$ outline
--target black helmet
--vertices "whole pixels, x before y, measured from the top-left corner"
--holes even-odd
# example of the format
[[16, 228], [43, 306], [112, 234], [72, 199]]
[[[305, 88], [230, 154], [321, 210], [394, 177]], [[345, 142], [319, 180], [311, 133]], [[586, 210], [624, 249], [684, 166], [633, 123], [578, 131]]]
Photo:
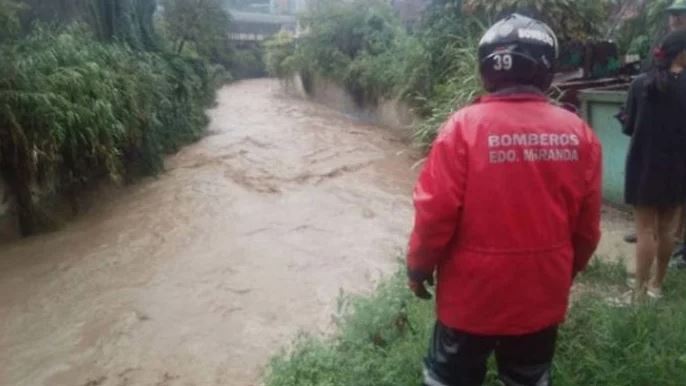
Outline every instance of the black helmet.
[[493, 25], [485, 34], [480, 42], [478, 51], [480, 72], [486, 89], [490, 92], [505, 88], [522, 85], [534, 86], [545, 92], [550, 86], [554, 75], [554, 64], [558, 56], [558, 40], [553, 31], [543, 22], [517, 14], [513, 14]]

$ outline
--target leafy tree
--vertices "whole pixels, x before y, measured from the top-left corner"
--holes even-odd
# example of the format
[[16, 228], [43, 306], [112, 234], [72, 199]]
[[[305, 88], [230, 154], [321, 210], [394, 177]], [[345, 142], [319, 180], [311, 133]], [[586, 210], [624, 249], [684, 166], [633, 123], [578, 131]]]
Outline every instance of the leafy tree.
[[12, 0], [0, 0], [0, 41], [5, 39], [15, 34], [19, 29], [20, 25], [19, 18], [19, 14], [25, 7], [19, 2]]
[[207, 57], [217, 56], [219, 50], [228, 48], [228, 28], [230, 21], [230, 16], [223, 6], [221, 0], [161, 0], [164, 7], [164, 18], [166, 30], [174, 45], [175, 53], [182, 53], [188, 44], [192, 44], [199, 55]]
[[220, 66], [208, 66], [205, 60], [175, 55], [167, 51], [155, 32], [153, 18], [157, 8], [157, 0], [24, 0], [25, 8], [17, 0], [0, 0], [0, 174], [13, 194], [22, 233], [29, 236], [52, 222], [36, 200], [48, 194], [75, 196], [80, 187], [92, 180], [107, 176], [115, 180], [127, 180], [141, 173], [153, 173], [161, 169], [163, 155], [199, 137], [207, 121], [204, 110], [214, 97], [214, 92], [223, 75]]
[[153, 25], [153, 16], [157, 7], [157, 0], [121, 0], [117, 1], [105, 0], [90, 0], [90, 16], [99, 37], [103, 39], [124, 41], [134, 48], [156, 49], [157, 45]]
[[266, 42], [265, 46], [266, 50], [266, 56], [265, 60], [266, 64], [266, 70], [273, 76], [284, 79], [292, 76], [295, 70], [292, 63], [292, 58], [295, 51], [295, 40], [289, 33], [281, 32]]
[[649, 55], [650, 47], [658, 42], [667, 32], [668, 28], [665, 10], [673, 1], [671, 0], [653, 0], [649, 1], [639, 1], [625, 2], [617, 13], [623, 16], [621, 20], [617, 21], [615, 26], [616, 32], [612, 34], [616, 39], [622, 52], [641, 55], [644, 58]]
[[34, 189], [51, 193], [74, 192], [88, 181], [106, 176], [116, 180], [129, 179], [137, 173], [153, 173], [161, 168], [163, 154], [199, 137], [207, 120], [203, 110], [213, 97], [215, 75], [202, 61], [165, 54], [136, 51], [122, 43], [104, 44], [82, 26], [57, 29], [40, 27], [12, 44], [0, 45], [0, 174], [14, 193], [22, 232], [27, 235], [36, 232], [45, 220], [34, 199]]
[[487, 1], [479, 0], [472, 0], [456, 1], [451, 3], [462, 3], [463, 10], [469, 14], [480, 14], [490, 18], [500, 17], [507, 13], [518, 11], [546, 21], [555, 31], [562, 40], [585, 40], [602, 34], [602, 29], [609, 16], [609, 11], [612, 4], [610, 0], [491, 0]]
[[41, 0], [22, 0], [26, 7], [26, 11], [22, 13], [21, 22], [25, 33], [29, 33], [36, 21], [63, 26], [75, 22], [79, 22], [89, 24], [98, 39], [105, 41], [115, 41], [124, 42], [133, 48], [140, 50], [159, 50], [159, 40], [154, 30], [153, 21], [153, 16], [157, 8], [157, 0], [53, 0], [49, 1]]

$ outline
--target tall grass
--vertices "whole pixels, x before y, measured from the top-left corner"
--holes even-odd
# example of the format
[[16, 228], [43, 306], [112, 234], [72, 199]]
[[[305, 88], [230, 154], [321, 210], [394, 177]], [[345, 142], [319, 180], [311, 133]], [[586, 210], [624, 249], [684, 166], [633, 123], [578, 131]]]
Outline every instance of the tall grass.
[[132, 50], [127, 44], [105, 44], [98, 42], [88, 29], [76, 26], [60, 30], [39, 28], [26, 37], [0, 47], [0, 169], [16, 194], [23, 233], [30, 234], [37, 229], [40, 216], [34, 202], [36, 189], [46, 192], [58, 192], [72, 189], [93, 179], [107, 176], [114, 181], [131, 177], [134, 170], [151, 174], [161, 168], [163, 154], [197, 138], [207, 121], [203, 109], [214, 96], [213, 73], [202, 61]]
[[447, 63], [443, 71], [439, 76], [439, 80], [426, 96], [421, 95], [417, 96], [425, 111], [425, 119], [418, 124], [414, 135], [418, 143], [424, 146], [429, 146], [435, 137], [440, 126], [456, 111], [474, 101], [483, 92], [480, 76], [478, 72], [478, 60], [477, 49], [481, 31], [477, 28], [464, 28], [463, 34], [453, 36], [447, 43], [442, 51], [437, 52], [436, 63]]
[[[554, 368], [555, 384], [563, 386], [593, 385], [614, 386], [681, 386], [686, 375], [686, 273], [671, 274], [666, 287], [666, 298], [660, 302], [628, 307], [613, 307], [607, 300], [611, 293], [620, 292], [623, 275], [619, 265], [608, 265], [596, 261], [588, 273], [579, 277], [586, 287], [598, 285], [597, 291], [586, 291], [574, 302], [567, 322], [561, 330]], [[404, 275], [399, 273], [381, 285], [372, 295], [344, 300], [337, 334], [330, 339], [302, 335], [292, 347], [273, 360], [266, 377], [267, 386], [376, 386], [419, 385], [421, 378], [421, 361], [426, 351], [433, 322], [432, 304], [414, 300], [404, 286]], [[486, 385], [498, 385], [495, 372], [492, 365]], [[606, 286], [618, 286], [611, 289]]]

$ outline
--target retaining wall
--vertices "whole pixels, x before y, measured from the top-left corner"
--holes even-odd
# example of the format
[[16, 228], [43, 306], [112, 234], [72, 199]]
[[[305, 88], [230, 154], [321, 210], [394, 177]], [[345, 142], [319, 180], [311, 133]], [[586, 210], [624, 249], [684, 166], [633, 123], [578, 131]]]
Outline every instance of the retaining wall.
[[302, 97], [307, 98], [354, 117], [362, 122], [385, 127], [397, 132], [406, 138], [410, 138], [413, 133], [413, 126], [417, 122], [417, 118], [412, 109], [408, 104], [398, 99], [381, 99], [373, 105], [360, 106], [355, 100], [353, 96], [342, 87], [334, 82], [317, 76], [312, 77], [308, 88], [306, 89], [300, 76], [295, 76], [291, 81], [287, 82], [287, 89]]

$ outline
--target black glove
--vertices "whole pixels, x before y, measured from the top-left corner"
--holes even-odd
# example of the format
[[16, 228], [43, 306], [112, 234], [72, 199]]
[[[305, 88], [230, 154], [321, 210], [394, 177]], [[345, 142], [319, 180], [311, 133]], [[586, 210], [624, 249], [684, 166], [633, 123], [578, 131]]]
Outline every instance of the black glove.
[[428, 273], [416, 272], [408, 271], [408, 286], [417, 297], [424, 300], [428, 300], [432, 299], [432, 295], [427, 289], [427, 285], [431, 287], [434, 283], [433, 273], [427, 274]]

